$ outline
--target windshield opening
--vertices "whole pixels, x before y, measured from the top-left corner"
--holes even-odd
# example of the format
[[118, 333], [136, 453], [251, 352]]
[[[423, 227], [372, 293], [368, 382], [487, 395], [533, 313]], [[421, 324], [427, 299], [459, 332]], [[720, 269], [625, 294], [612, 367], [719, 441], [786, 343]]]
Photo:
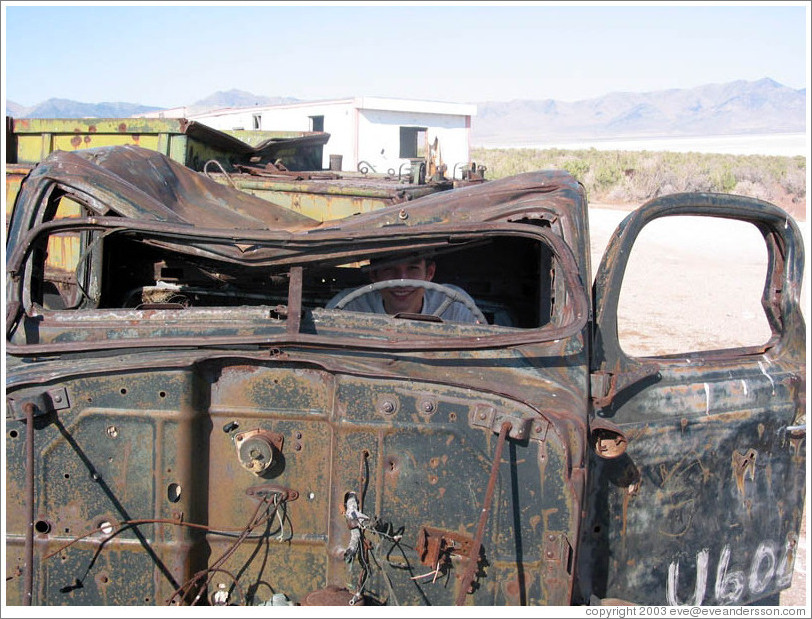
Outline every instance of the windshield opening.
[[[47, 249], [30, 253], [29, 301], [45, 310], [72, 311], [79, 309], [172, 309], [253, 306], [288, 306], [291, 301], [291, 268], [301, 266], [301, 307], [303, 311], [324, 310], [352, 312], [373, 311], [393, 317], [418, 319], [420, 314], [438, 316], [442, 322], [467, 322], [525, 329], [542, 327], [555, 320], [557, 299], [564, 297], [556, 278], [557, 263], [551, 249], [537, 238], [508, 234], [480, 237], [469, 234], [455, 242], [432, 243], [429, 250], [375, 244], [366, 258], [348, 257], [346, 252], [321, 253], [320, 258], [302, 251], [297, 262], [265, 260], [252, 264], [217, 255], [213, 252], [193, 249], [192, 245], [155, 239], [146, 233], [120, 230], [104, 232], [57, 231], [37, 244]], [[362, 296], [362, 303], [336, 304], [343, 293], [371, 287], [375, 288]], [[53, 251], [61, 237], [76, 239], [71, 253], [63, 255]], [[397, 307], [397, 300], [410, 295], [423, 297], [424, 305]], [[469, 320], [466, 304], [472, 312], [482, 312], [478, 320]], [[405, 286], [403, 280], [411, 280], [413, 285]], [[392, 308], [387, 299], [394, 299]]]

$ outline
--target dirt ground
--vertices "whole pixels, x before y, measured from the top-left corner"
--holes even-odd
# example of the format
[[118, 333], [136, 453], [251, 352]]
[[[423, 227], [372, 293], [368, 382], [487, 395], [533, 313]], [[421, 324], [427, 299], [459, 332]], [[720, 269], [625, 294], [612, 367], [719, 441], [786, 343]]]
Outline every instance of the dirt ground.
[[[633, 278], [631, 261], [638, 257], [643, 265], [640, 290], [626, 304], [622, 293], [619, 314], [626, 314], [619, 326], [621, 341], [636, 354], [655, 354], [658, 346], [674, 347], [671, 352], [704, 349], [707, 339], [720, 338], [727, 345], [762, 343], [770, 330], [761, 320], [763, 313], [758, 302], [764, 282], [766, 259], [759, 254], [758, 245], [764, 246], [761, 238], [753, 247], [752, 238], [742, 238], [748, 232], [728, 226], [718, 227], [714, 223], [698, 233], [694, 229], [687, 237], [679, 233], [677, 221], [643, 241], [642, 235], [639, 257], [632, 251], [628, 276]], [[593, 277], [610, 236], [631, 208], [597, 204], [590, 207], [590, 225]], [[781, 594], [781, 606], [807, 606], [807, 568], [809, 556], [806, 534], [806, 512], [796, 559], [792, 587]], [[799, 222], [804, 238], [807, 259], [801, 296], [808, 330], [809, 286], [809, 226], [804, 222]], [[669, 321], [674, 308], [688, 304], [685, 296], [690, 296], [695, 308], [690, 315], [702, 318], [676, 325]], [[719, 267], [723, 276], [714, 280], [711, 291], [702, 290], [707, 272], [714, 266]], [[711, 296], [733, 301], [721, 312], [709, 305]], [[664, 270], [675, 265], [674, 271], [652, 271], [651, 265], [656, 258], [665, 259]], [[750, 247], [735, 257], [720, 257], [726, 248], [738, 249], [741, 245]], [[655, 340], [647, 336], [653, 330], [659, 335]], [[724, 276], [728, 271], [735, 272], [735, 277]], [[686, 282], [690, 283], [686, 288], [679, 285]], [[696, 323], [702, 323], [701, 328], [694, 328]]]

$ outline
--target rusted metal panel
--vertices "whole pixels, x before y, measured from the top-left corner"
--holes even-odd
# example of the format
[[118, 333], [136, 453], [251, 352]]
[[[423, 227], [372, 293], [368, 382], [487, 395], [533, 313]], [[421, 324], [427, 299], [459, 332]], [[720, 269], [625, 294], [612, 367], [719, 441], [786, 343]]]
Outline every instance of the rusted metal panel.
[[304, 176], [300, 179], [288, 176], [272, 177], [260, 177], [247, 173], [237, 174], [207, 173], [209, 177], [222, 184], [226, 184], [319, 221], [342, 219], [360, 213], [366, 213], [390, 206], [406, 202], [435, 193], [448, 191], [454, 187], [453, 181], [430, 182], [423, 184], [411, 184], [392, 178], [369, 177], [364, 175], [344, 173], [324, 178]]
[[[7, 591], [11, 604], [372, 604], [439, 605], [586, 604], [595, 599], [651, 604], [732, 604], [751, 601], [785, 588], [792, 567], [805, 487], [805, 328], [797, 302], [803, 258], [797, 227], [779, 218], [780, 210], [750, 200], [699, 194], [668, 199], [667, 208], [757, 221], [772, 257], [763, 299], [774, 333], [766, 346], [643, 360], [625, 357], [616, 342], [616, 292], [637, 225], [661, 212], [661, 202], [646, 207], [619, 229], [592, 289], [584, 189], [566, 172], [539, 172], [423, 197], [360, 215], [322, 222], [235, 190], [144, 148], [115, 147], [53, 155], [26, 178], [11, 222], [7, 262]], [[325, 307], [335, 292], [367, 282], [368, 260], [429, 254], [443, 280], [468, 290], [486, 313], [486, 323], [455, 323], [436, 316], [367, 314]], [[82, 245], [70, 289], [72, 303], [54, 303], [44, 289], [55, 282], [42, 249], [57, 235], [74, 235]], [[53, 217], [64, 194], [81, 205], [81, 217]]]
[[[474, 533], [496, 441], [489, 429], [470, 425], [476, 406], [486, 404], [503, 411], [506, 403], [481, 392], [438, 390], [437, 385], [339, 375], [295, 365], [206, 362], [191, 371], [102, 373], [66, 380], [72, 408], [45, 417], [36, 438], [40, 475], [52, 480], [45, 494], [38, 494], [35, 541], [42, 568], [34, 587], [40, 604], [162, 603], [206, 564], [199, 545], [204, 543], [213, 559], [227, 553], [257, 509], [256, 489], [271, 478], [275, 487], [292, 489], [275, 513], [212, 574], [210, 591], [224, 584], [240, 604], [231, 576], [239, 573], [243, 595], [262, 582], [296, 600], [353, 576], [343, 557], [351, 532], [345, 521], [344, 496], [355, 491], [362, 500], [360, 511], [375, 517], [365, 535], [378, 562], [392, 554], [388, 575], [401, 603], [453, 603], [456, 582], [465, 566], [464, 557], [452, 557], [433, 582], [420, 575], [426, 571], [414, 549], [423, 526]], [[563, 447], [549, 434], [544, 442], [549, 478], [532, 473], [543, 441], [534, 440], [505, 454], [494, 509], [503, 515], [482, 543], [489, 581], [500, 582], [517, 570], [510, 549], [519, 535], [525, 554], [525, 603], [566, 603], [567, 588], [556, 588], [531, 566], [544, 564], [548, 543], [542, 531], [571, 531], [577, 515], [561, 508], [575, 500], [558, 476]], [[277, 443], [268, 478], [243, 467], [234, 437], [257, 428], [285, 438]], [[25, 424], [10, 421], [9, 470], [20, 470]], [[393, 602], [383, 572], [368, 573], [367, 596]], [[504, 592], [488, 585], [478, 587], [473, 600], [484, 605], [504, 600]], [[21, 569], [20, 535], [12, 532], [7, 545], [11, 570]], [[511, 505], [516, 501], [530, 518], [515, 532]], [[566, 560], [548, 568], [566, 582]], [[136, 570], [124, 588], [117, 584], [123, 568]], [[15, 511], [22, 497], [9, 488], [10, 508]], [[380, 400], [382, 395], [397, 404], [392, 413]], [[90, 564], [98, 578], [84, 578]], [[9, 532], [18, 531], [16, 519], [10, 519]], [[250, 560], [260, 549], [265, 561]]]
[[216, 159], [230, 167], [233, 162], [248, 163], [253, 159], [263, 162], [272, 161], [283, 156], [289, 169], [311, 169], [315, 160], [321, 168], [322, 149], [330, 135], [320, 132], [266, 131], [242, 131], [222, 132], [186, 119], [119, 118], [89, 118], [85, 119], [11, 119], [10, 133], [16, 148], [9, 162], [19, 164], [36, 164], [53, 152], [60, 150], [71, 152], [82, 149], [119, 145], [130, 145], [155, 150], [199, 172], [208, 159]]

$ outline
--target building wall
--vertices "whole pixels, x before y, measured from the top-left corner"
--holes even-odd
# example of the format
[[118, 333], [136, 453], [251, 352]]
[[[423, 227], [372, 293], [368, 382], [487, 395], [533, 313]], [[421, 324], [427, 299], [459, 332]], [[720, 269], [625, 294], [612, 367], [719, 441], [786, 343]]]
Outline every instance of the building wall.
[[426, 133], [427, 143], [432, 144], [437, 137], [442, 160], [447, 166], [447, 175], [450, 179], [455, 164], [459, 163], [466, 164], [469, 159], [469, 143], [468, 116], [369, 109], [359, 110], [358, 134], [359, 147], [358, 159], [367, 162], [378, 172], [386, 172], [393, 169], [396, 174], [402, 169], [406, 170], [409, 159], [400, 157], [401, 139], [400, 127], [419, 127], [427, 129]]
[[[331, 135], [323, 151], [323, 169], [329, 168], [331, 155], [341, 155], [343, 171], [356, 171], [360, 162], [365, 162], [378, 172], [406, 170], [409, 159], [400, 157], [400, 127], [426, 127], [428, 143], [438, 139], [443, 162], [447, 165], [447, 177], [452, 175], [455, 164], [467, 164], [469, 157], [470, 114], [447, 113], [457, 108], [468, 111], [471, 106], [414, 101], [367, 98], [275, 106], [223, 110], [188, 117], [218, 130], [255, 129], [270, 131], [312, 131], [311, 117], [323, 116], [323, 130]], [[432, 109], [434, 113], [422, 111]]]
[[343, 170], [356, 169], [347, 165], [352, 165], [354, 137], [354, 107], [351, 100], [311, 104], [304, 106], [278, 106], [266, 109], [262, 115], [262, 130], [285, 130], [312, 131], [311, 117], [318, 116], [323, 116], [323, 131], [330, 134], [330, 138], [324, 148], [323, 155], [323, 168], [329, 168], [330, 154], [343, 155]]

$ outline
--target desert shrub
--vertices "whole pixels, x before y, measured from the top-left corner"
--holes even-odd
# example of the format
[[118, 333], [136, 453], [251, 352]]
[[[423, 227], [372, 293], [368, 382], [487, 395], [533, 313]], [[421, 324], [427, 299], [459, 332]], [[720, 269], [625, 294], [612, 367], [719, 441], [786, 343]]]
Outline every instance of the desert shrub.
[[806, 174], [804, 169], [797, 168], [786, 171], [781, 177], [778, 184], [788, 193], [800, 199], [806, 198], [805, 186], [806, 188]]
[[768, 187], [761, 183], [748, 180], [743, 180], [738, 182], [731, 192], [733, 193], [769, 201], [773, 198], [772, 193]]
[[561, 164], [561, 167], [578, 179], [584, 178], [589, 171], [589, 162], [573, 157], [565, 159]]
[[658, 196], [681, 191], [709, 191], [742, 194], [769, 200], [783, 199], [786, 203], [802, 206], [793, 208], [796, 214], [801, 214], [805, 208], [806, 190], [806, 157], [759, 156], [743, 156], [723, 154], [619, 151], [599, 151], [595, 148], [574, 150], [556, 149], [479, 149], [472, 150], [472, 159], [487, 166], [489, 178], [493, 179], [529, 171], [544, 169], [559, 169], [568, 171], [585, 186], [590, 201], [641, 202]]

